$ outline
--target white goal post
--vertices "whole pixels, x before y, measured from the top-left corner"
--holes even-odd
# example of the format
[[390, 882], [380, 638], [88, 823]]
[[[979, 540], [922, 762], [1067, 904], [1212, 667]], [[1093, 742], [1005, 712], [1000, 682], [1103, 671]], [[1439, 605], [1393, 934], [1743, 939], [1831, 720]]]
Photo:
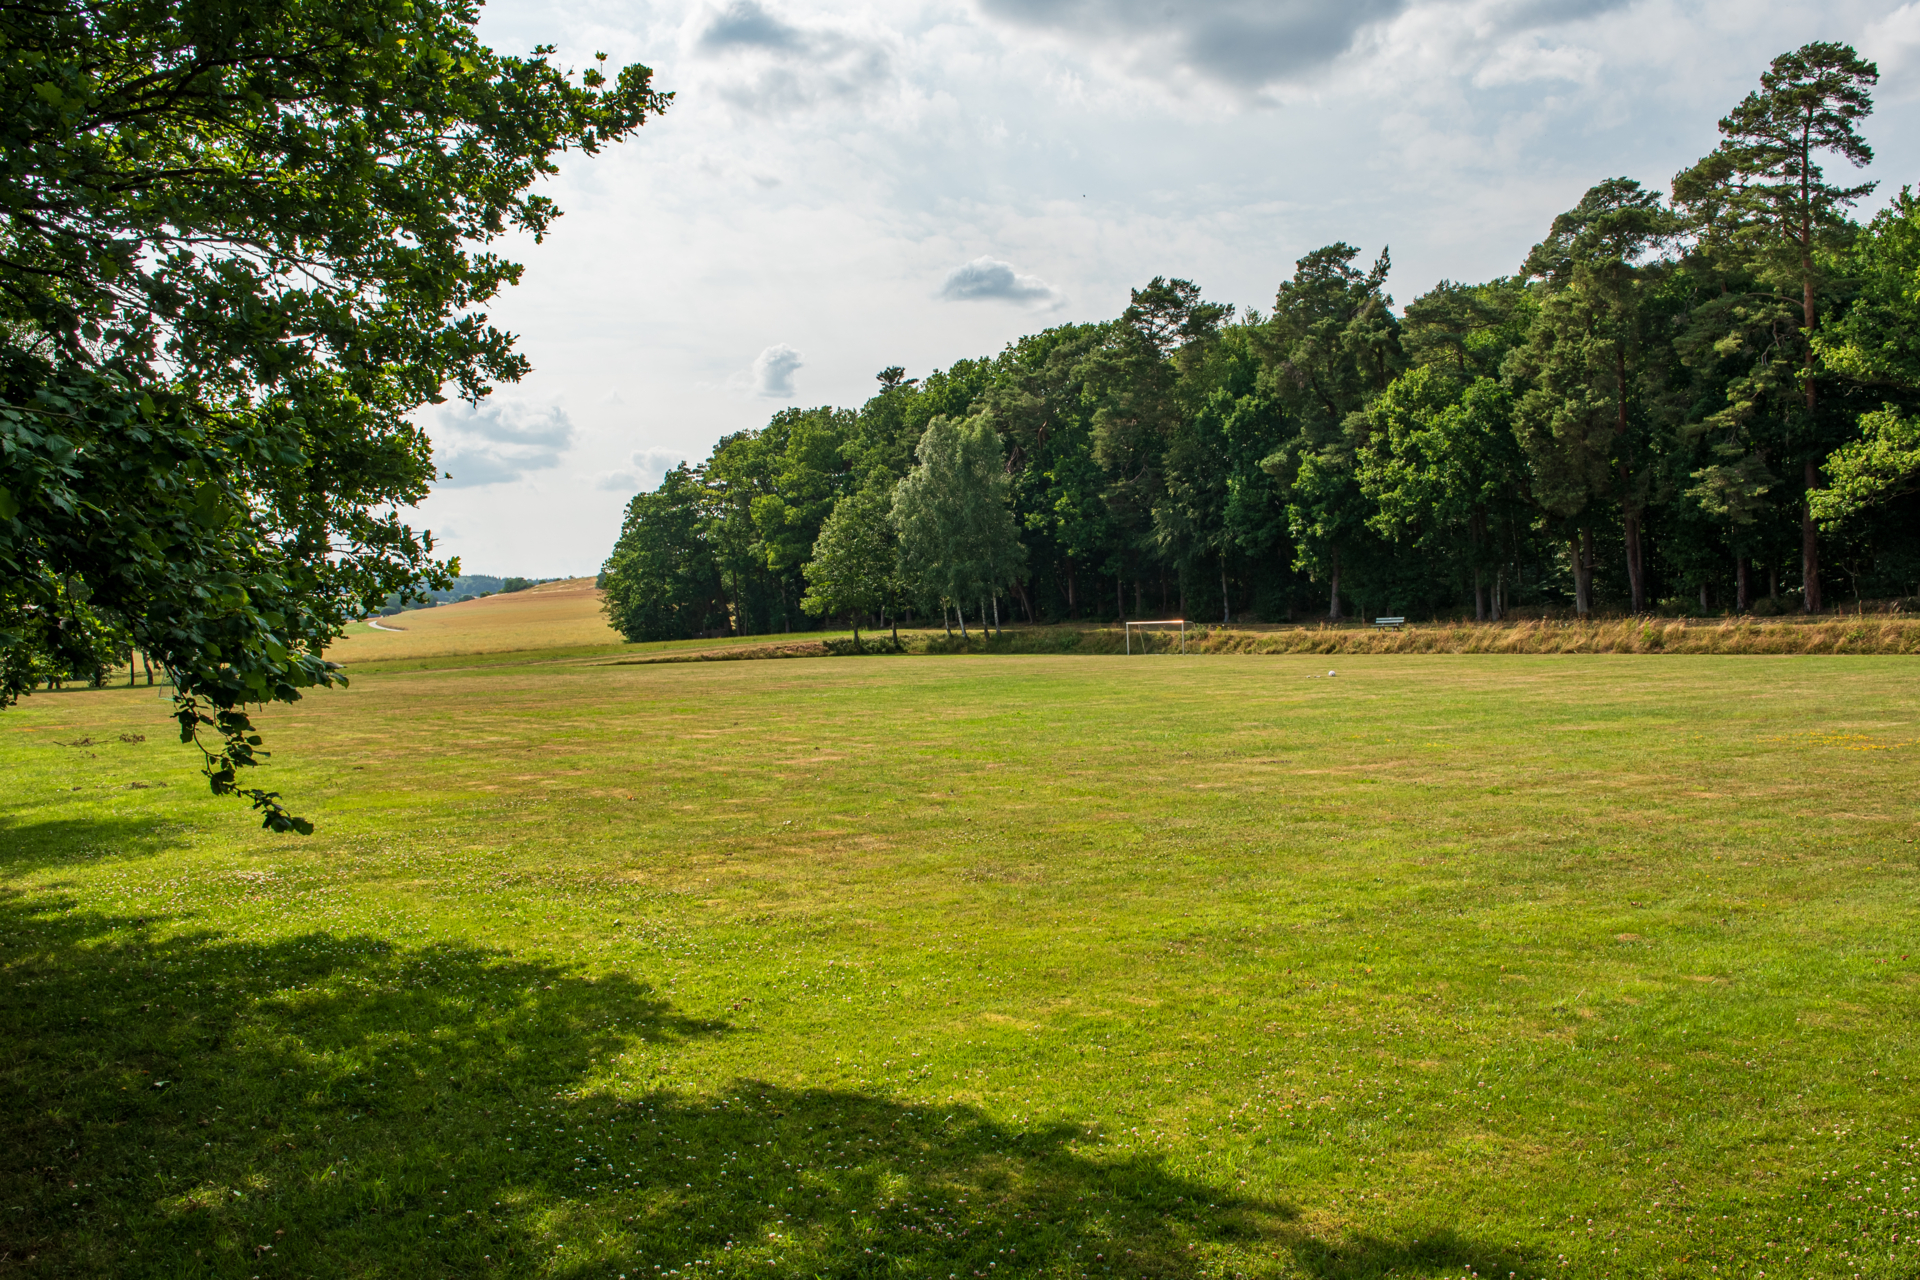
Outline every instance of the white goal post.
[[[1131, 655], [1131, 636], [1134, 629], [1166, 628], [1179, 627], [1181, 636], [1181, 652], [1186, 653], [1186, 623], [1184, 619], [1172, 619], [1153, 621], [1128, 621], [1124, 623], [1127, 645], [1127, 655]], [[1143, 634], [1143, 653], [1147, 652]]]

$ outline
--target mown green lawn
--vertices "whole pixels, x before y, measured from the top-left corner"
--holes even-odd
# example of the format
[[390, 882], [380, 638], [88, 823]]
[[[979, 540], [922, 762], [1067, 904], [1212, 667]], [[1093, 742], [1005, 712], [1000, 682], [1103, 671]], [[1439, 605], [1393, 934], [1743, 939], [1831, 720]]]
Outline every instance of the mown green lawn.
[[321, 827], [310, 839], [260, 833], [237, 806], [208, 799], [146, 688], [39, 695], [0, 723], [0, 1276], [711, 1276], [1912, 1277], [1920, 1273], [1920, 1062], [1919, 671], [1908, 658], [1422, 657], [1324, 658], [828, 658], [651, 666], [491, 665], [379, 674], [264, 717], [276, 763], [259, 773]]

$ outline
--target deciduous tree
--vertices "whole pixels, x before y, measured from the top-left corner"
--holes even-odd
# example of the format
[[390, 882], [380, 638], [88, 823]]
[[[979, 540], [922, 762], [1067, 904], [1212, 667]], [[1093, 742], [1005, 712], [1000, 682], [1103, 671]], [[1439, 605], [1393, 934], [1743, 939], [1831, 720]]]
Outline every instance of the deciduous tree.
[[858, 640], [862, 612], [877, 612], [889, 598], [897, 555], [890, 541], [886, 501], [871, 491], [862, 491], [843, 497], [823, 524], [804, 571], [809, 587], [800, 604], [812, 616], [848, 616], [856, 644]]
[[351, 618], [418, 582], [444, 586], [455, 567], [434, 561], [431, 542], [392, 513], [424, 497], [434, 474], [427, 438], [408, 415], [448, 391], [476, 400], [528, 367], [483, 309], [522, 269], [486, 247], [506, 231], [545, 235], [559, 211], [532, 187], [566, 150], [598, 151], [667, 106], [645, 67], [567, 72], [542, 47], [526, 58], [498, 55], [476, 37], [477, 7], [457, 0], [52, 0], [0, 7], [0, 571], [0, 705], [26, 693], [36, 661], [88, 648], [89, 610], [122, 618], [136, 645], [173, 671], [182, 740], [200, 743], [212, 789], [247, 796], [274, 830], [308, 829], [265, 790], [238, 788], [237, 773], [262, 755], [245, 707], [341, 680], [323, 652]]
[[942, 414], [930, 422], [917, 450], [917, 463], [894, 491], [891, 516], [898, 534], [901, 579], [926, 599], [948, 603], [961, 613], [964, 634], [966, 609], [973, 604], [982, 604], [1005, 588], [1021, 570], [1025, 557], [1008, 503], [1010, 487], [1000, 441], [983, 415], [959, 422]]

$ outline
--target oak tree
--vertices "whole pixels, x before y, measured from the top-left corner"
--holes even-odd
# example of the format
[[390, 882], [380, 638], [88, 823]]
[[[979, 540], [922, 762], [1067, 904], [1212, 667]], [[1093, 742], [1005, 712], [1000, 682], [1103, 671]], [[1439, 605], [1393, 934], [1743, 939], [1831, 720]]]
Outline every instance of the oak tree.
[[428, 439], [409, 415], [450, 393], [475, 400], [529, 367], [483, 309], [522, 269], [492, 247], [505, 234], [544, 237], [560, 211], [533, 187], [569, 149], [593, 154], [667, 106], [646, 68], [563, 70], [544, 47], [523, 58], [496, 54], [476, 37], [477, 5], [455, 0], [52, 0], [0, 7], [0, 673], [0, 706], [28, 693], [35, 671], [90, 651], [98, 619], [116, 618], [138, 648], [172, 672], [182, 741], [200, 744], [212, 790], [244, 795], [274, 830], [309, 830], [266, 790], [238, 787], [238, 773], [263, 755], [246, 708], [342, 681], [323, 653], [351, 618], [420, 583], [444, 586], [456, 570], [394, 512], [423, 498], [435, 476]]

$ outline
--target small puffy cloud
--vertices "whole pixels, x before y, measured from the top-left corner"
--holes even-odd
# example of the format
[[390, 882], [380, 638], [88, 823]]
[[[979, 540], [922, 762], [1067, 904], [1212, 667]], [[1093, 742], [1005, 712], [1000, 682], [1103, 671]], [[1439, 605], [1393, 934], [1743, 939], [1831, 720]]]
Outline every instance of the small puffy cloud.
[[553, 404], [539, 405], [517, 400], [487, 400], [477, 407], [465, 403], [444, 405], [427, 427], [435, 446], [436, 467], [447, 477], [439, 483], [443, 488], [467, 488], [518, 480], [532, 472], [554, 468], [573, 441], [576, 431], [565, 409]]
[[789, 111], [827, 102], [864, 100], [892, 84], [896, 78], [894, 50], [886, 33], [863, 32], [843, 24], [817, 23], [802, 25], [783, 18], [755, 0], [734, 0], [721, 9], [707, 9], [698, 16], [690, 51], [717, 67], [715, 92], [734, 106], [760, 115]]
[[627, 467], [601, 474], [594, 481], [595, 487], [604, 490], [632, 493], [647, 492], [657, 488], [666, 472], [687, 459], [683, 452], [665, 449], [637, 450], [630, 454]]
[[1011, 264], [983, 255], [948, 272], [939, 291], [939, 298], [950, 301], [997, 300], [1024, 304], [1060, 301], [1059, 291], [1039, 277], [1018, 273]]
[[763, 350], [753, 361], [747, 385], [755, 395], [773, 398], [790, 398], [795, 394], [794, 373], [804, 365], [801, 353], [785, 344], [776, 344]]

